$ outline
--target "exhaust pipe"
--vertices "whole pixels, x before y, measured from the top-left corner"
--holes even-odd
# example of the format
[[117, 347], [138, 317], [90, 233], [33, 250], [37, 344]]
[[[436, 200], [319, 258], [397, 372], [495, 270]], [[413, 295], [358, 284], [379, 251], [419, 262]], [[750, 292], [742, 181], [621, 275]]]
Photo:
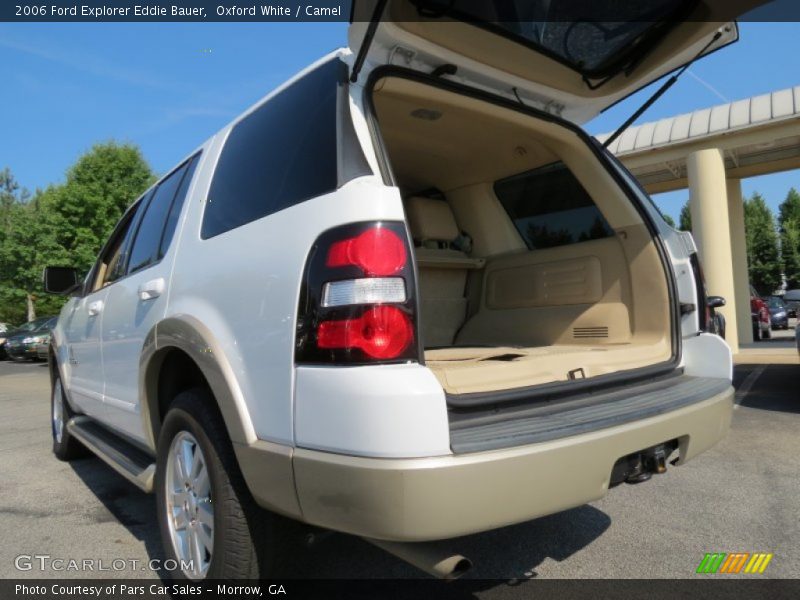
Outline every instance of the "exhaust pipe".
[[425, 572], [440, 579], [451, 580], [457, 579], [471, 569], [473, 563], [467, 558], [442, 548], [435, 542], [396, 542], [366, 538], [361, 538], [366, 541], [399, 558]]

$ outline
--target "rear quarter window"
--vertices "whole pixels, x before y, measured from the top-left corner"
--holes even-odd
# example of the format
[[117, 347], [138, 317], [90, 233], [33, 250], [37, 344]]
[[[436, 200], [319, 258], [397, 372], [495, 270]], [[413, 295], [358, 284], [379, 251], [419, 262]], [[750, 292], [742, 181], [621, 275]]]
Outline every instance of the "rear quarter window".
[[340, 60], [336, 59], [323, 64], [265, 102], [236, 124], [230, 132], [223, 148], [211, 183], [201, 229], [201, 238], [207, 239], [312, 198], [336, 190], [338, 185], [337, 102], [338, 91], [346, 78], [346, 68]]
[[495, 194], [509, 215], [528, 248], [532, 250], [560, 246], [613, 236], [614, 232], [585, 189], [562, 162], [558, 162], [496, 182], [494, 186]]

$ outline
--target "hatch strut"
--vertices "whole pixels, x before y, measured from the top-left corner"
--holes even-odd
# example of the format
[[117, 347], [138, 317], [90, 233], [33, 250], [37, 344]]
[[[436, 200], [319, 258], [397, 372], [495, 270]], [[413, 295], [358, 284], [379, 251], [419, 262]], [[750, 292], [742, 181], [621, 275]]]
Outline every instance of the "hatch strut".
[[370, 46], [374, 38], [375, 33], [380, 22], [383, 10], [389, 0], [378, 0], [372, 15], [363, 40], [353, 64], [350, 80], [353, 84], [357, 81], [359, 73], [365, 60]]
[[671, 76], [653, 95], [622, 124], [602, 145], [605, 149], [615, 140], [637, 119], [668, 90], [688, 68], [708, 50], [722, 35], [722, 31], [718, 30], [710, 41], [688, 62], [676, 73]]

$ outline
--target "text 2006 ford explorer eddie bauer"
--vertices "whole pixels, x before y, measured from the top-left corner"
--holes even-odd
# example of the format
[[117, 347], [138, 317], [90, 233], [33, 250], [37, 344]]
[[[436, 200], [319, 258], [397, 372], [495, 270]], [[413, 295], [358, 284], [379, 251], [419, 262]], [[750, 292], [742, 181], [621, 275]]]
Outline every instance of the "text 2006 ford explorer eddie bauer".
[[457, 576], [469, 561], [436, 555], [426, 543], [521, 522], [596, 500], [621, 481], [639, 481], [705, 451], [727, 433], [732, 411], [731, 354], [723, 340], [706, 332], [705, 291], [692, 238], [668, 227], [626, 170], [576, 125], [663, 74], [736, 39], [736, 24], [670, 20], [679, 1], [660, 1], [650, 22], [618, 23], [606, 31], [591, 24], [546, 23], [547, 30], [423, 17], [407, 1], [388, 4], [383, 20], [351, 24], [349, 45], [310, 66], [216, 134], [130, 206], [82, 284], [70, 268], [49, 268], [44, 275], [47, 290], [73, 294], [60, 315], [51, 348], [53, 448], [66, 461], [86, 446], [144, 490], [155, 492], [166, 555], [188, 565], [177, 575], [193, 579], [266, 576], [286, 557], [281, 540], [294, 521], [361, 536], [433, 573]]

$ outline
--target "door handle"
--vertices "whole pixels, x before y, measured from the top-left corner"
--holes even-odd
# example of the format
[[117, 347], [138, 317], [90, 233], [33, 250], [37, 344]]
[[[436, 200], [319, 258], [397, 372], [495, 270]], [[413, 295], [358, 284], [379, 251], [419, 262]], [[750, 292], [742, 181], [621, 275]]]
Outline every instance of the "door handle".
[[94, 316], [98, 315], [102, 311], [104, 304], [102, 300], [98, 300], [92, 302], [88, 304], [87, 311], [89, 316]]
[[159, 297], [165, 291], [165, 282], [163, 278], [157, 278], [140, 284], [138, 291], [140, 300], [145, 301]]

